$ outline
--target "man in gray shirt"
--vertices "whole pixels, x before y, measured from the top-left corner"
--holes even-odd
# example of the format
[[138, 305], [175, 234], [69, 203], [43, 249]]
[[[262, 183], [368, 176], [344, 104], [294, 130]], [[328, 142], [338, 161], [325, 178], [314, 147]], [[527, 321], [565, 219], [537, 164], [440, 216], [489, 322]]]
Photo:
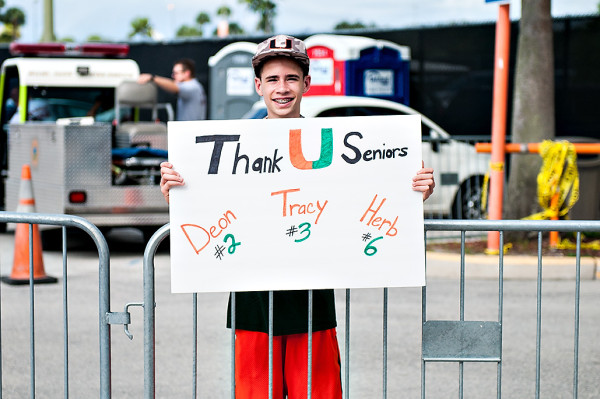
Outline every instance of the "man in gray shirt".
[[164, 90], [178, 95], [177, 106], [177, 113], [176, 120], [181, 121], [198, 120], [202, 120], [206, 119], [206, 95], [202, 86], [195, 77], [195, 64], [193, 60], [184, 58], [176, 61], [173, 66], [172, 75], [172, 79], [145, 73], [140, 75], [137, 82], [143, 84], [153, 82], [159, 87]]

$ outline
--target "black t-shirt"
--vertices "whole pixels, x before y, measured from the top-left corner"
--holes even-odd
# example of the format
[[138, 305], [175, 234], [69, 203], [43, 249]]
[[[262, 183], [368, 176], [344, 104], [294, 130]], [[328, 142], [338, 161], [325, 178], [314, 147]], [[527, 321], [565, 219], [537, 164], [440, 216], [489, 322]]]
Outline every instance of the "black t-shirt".
[[[299, 291], [273, 291], [273, 333], [276, 336], [308, 332], [308, 291], [303, 290]], [[269, 292], [237, 292], [235, 296], [236, 310], [235, 329], [269, 333]], [[321, 331], [336, 327], [335, 303], [333, 290], [313, 290], [313, 296], [312, 331]], [[231, 329], [231, 295], [230, 295], [227, 314], [227, 327]]]

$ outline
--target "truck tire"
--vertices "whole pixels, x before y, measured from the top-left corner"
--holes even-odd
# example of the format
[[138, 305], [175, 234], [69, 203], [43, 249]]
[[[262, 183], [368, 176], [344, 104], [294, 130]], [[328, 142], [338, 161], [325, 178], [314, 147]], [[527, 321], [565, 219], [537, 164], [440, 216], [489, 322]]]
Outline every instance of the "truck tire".
[[485, 219], [486, 212], [482, 207], [483, 181], [483, 176], [475, 176], [462, 183], [455, 197], [452, 210], [452, 217], [455, 219]]

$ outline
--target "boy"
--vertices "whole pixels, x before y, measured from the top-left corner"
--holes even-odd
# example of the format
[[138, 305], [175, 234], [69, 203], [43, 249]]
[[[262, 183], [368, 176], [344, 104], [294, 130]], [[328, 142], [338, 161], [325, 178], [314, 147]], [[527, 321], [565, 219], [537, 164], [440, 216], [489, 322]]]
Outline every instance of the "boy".
[[[255, 76], [255, 88], [266, 104], [268, 119], [301, 117], [300, 108], [302, 97], [310, 88], [309, 61], [304, 43], [300, 40], [287, 35], [277, 35], [259, 44], [252, 60]], [[308, 291], [275, 291], [273, 295], [273, 397], [277, 399], [298, 399], [307, 397], [308, 329]], [[268, 398], [268, 319], [268, 292], [236, 292], [236, 313], [235, 378], [237, 398]], [[342, 397], [340, 359], [337, 339], [334, 294], [333, 290], [313, 290], [312, 359], [312, 399], [337, 399]], [[168, 203], [170, 188], [185, 183], [169, 162], [161, 164], [161, 190]], [[422, 168], [413, 179], [413, 190], [423, 192], [424, 201], [434, 190], [433, 169]], [[229, 308], [228, 315], [228, 327], [230, 327], [230, 312]]]

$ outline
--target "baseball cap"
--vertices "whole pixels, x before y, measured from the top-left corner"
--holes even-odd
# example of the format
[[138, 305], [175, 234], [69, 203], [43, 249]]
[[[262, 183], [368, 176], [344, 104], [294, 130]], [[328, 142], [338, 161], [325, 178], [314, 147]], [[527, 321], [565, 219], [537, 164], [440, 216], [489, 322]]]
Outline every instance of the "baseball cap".
[[252, 65], [256, 72], [258, 68], [266, 59], [277, 56], [291, 57], [301, 65], [304, 70], [308, 71], [309, 65], [309, 58], [306, 51], [306, 47], [303, 41], [294, 37], [286, 35], [276, 35], [260, 43], [252, 59]]

